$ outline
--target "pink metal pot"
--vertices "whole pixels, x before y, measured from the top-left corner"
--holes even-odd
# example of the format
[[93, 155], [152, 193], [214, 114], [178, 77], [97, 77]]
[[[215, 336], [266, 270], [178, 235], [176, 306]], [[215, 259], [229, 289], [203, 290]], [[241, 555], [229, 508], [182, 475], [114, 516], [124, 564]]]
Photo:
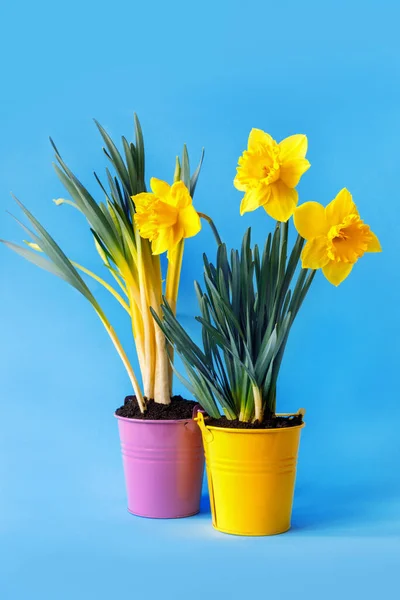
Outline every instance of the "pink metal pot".
[[190, 516], [199, 512], [204, 464], [204, 453], [200, 429], [193, 420], [137, 420], [116, 416], [118, 422], [128, 501], [128, 511], [135, 515], [152, 518], [177, 518]]

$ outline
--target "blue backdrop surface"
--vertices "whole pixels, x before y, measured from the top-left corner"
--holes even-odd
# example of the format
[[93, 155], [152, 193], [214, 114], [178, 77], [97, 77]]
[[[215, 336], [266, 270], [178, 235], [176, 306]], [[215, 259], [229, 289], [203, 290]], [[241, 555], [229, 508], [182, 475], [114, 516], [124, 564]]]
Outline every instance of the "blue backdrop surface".
[[[255, 593], [281, 598], [397, 598], [400, 556], [399, 405], [398, 397], [399, 327], [398, 141], [400, 136], [398, 3], [394, 1], [266, 1], [140, 2], [31, 2], [16, 0], [1, 7], [0, 237], [19, 242], [20, 230], [5, 211], [15, 212], [10, 190], [22, 199], [76, 261], [98, 271], [98, 261], [85, 225], [76, 211], [55, 207], [51, 199], [66, 196], [51, 167], [52, 153], [47, 136], [51, 135], [70, 164], [85, 183], [96, 189], [91, 171], [105, 168], [100, 139], [91, 118], [97, 118], [113, 137], [132, 136], [134, 110], [141, 118], [147, 149], [147, 174], [170, 180], [175, 156], [186, 141], [194, 164], [205, 145], [206, 159], [194, 202], [197, 209], [212, 215], [228, 245], [238, 246], [246, 226], [253, 226], [254, 239], [261, 242], [273, 224], [263, 211], [239, 217], [240, 193], [233, 188], [234, 168], [252, 127], [260, 127], [279, 139], [294, 133], [307, 133], [311, 166], [299, 185], [300, 199], [328, 203], [344, 185], [351, 190], [365, 220], [382, 241], [383, 253], [364, 257], [337, 290], [319, 274], [290, 337], [279, 384], [279, 407], [283, 412], [307, 407], [307, 428], [303, 431], [292, 530], [282, 537], [249, 539], [225, 536], [212, 530], [206, 494], [201, 515], [190, 519], [164, 522], [137, 519], [127, 514], [116, 424], [111, 415], [130, 387], [118, 358], [91, 307], [71, 288], [0, 247], [0, 597], [5, 600], [115, 599], [121, 597], [253, 597]], [[214, 256], [215, 244], [207, 229], [186, 245], [179, 310], [182, 321], [196, 334], [192, 317], [196, 312], [193, 278], [202, 278], [202, 251]], [[135, 360], [125, 315], [98, 286], [93, 287]]]

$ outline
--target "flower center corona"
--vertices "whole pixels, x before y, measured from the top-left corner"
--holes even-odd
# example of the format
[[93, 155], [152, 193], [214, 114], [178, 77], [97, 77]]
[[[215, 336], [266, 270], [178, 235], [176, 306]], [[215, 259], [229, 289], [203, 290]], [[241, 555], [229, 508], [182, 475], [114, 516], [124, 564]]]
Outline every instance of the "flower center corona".
[[272, 166], [263, 166], [263, 178], [265, 183], [270, 184], [278, 180], [280, 176], [280, 171], [279, 164], [274, 163], [274, 165]]
[[138, 207], [135, 217], [135, 221], [141, 235], [153, 241], [158, 237], [161, 228], [173, 226], [176, 222], [178, 217], [178, 209], [161, 201], [158, 198], [149, 200], [145, 205]]
[[331, 227], [328, 233], [328, 255], [330, 259], [337, 262], [354, 263], [367, 251], [368, 245], [372, 238], [370, 228], [355, 214], [351, 214], [345, 218], [341, 224]]

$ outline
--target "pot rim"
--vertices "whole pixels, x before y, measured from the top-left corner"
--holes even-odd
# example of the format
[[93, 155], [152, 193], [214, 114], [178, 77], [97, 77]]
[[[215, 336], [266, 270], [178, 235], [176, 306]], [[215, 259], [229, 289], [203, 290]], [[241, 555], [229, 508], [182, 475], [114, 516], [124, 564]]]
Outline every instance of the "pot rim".
[[207, 429], [215, 431], [216, 430], [233, 433], [240, 433], [251, 434], [255, 433], [259, 434], [268, 433], [285, 432], [298, 429], [302, 429], [307, 424], [304, 422], [299, 425], [287, 427], [273, 428], [254, 429], [238, 428], [226, 428], [215, 426], [210, 426], [205, 422], [204, 424]]
[[[209, 430], [220, 430], [225, 432], [238, 433], [247, 433], [245, 434], [256, 433], [258, 434], [263, 433], [269, 433], [294, 430], [298, 429], [302, 429], [307, 424], [303, 421], [304, 422], [299, 425], [292, 426], [288, 427], [276, 428], [252, 429], [240, 428], [227, 428], [209, 425], [207, 425], [207, 422], [204, 418], [204, 426]], [[294, 416], [298, 415], [298, 413], [276, 413], [276, 416]]]
[[118, 415], [114, 412], [114, 417], [119, 420], [127, 422], [131, 422], [143, 424], [160, 424], [171, 425], [175, 424], [184, 423], [182, 424], [188, 423], [194, 420], [193, 418], [189, 418], [173, 420], [161, 419], [156, 420], [144, 419], [138, 419], [123, 417]]

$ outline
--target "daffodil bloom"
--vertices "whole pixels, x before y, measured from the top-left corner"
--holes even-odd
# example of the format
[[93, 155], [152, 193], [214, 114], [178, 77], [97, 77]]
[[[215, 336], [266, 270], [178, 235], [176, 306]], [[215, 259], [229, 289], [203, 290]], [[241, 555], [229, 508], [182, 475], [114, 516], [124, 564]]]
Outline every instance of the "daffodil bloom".
[[201, 227], [200, 217], [194, 208], [189, 191], [182, 181], [175, 182], [171, 187], [168, 183], [152, 177], [150, 183], [151, 193], [141, 193], [132, 197], [136, 207], [135, 222], [141, 236], [152, 241], [152, 254], [157, 255], [174, 249], [181, 240], [194, 236], [200, 231]]
[[361, 219], [356, 206], [349, 191], [344, 188], [338, 194], [334, 200], [325, 208], [317, 202], [307, 202], [297, 208], [294, 214], [294, 223], [298, 232], [307, 242], [303, 249], [301, 257], [303, 268], [317, 269], [321, 268], [325, 276], [333, 285], [337, 286], [348, 276], [357, 260], [367, 252], [381, 252], [381, 247], [377, 237]]
[[298, 192], [294, 189], [298, 184], [301, 177], [310, 167], [309, 161], [305, 159], [308, 144], [306, 135], [294, 135], [287, 138], [278, 143], [268, 134], [258, 129], [252, 129], [248, 139], [248, 148], [239, 159], [234, 185], [239, 190], [245, 192], [240, 208], [240, 214], [254, 210], [262, 206], [270, 217], [285, 223], [292, 215], [298, 202]]

